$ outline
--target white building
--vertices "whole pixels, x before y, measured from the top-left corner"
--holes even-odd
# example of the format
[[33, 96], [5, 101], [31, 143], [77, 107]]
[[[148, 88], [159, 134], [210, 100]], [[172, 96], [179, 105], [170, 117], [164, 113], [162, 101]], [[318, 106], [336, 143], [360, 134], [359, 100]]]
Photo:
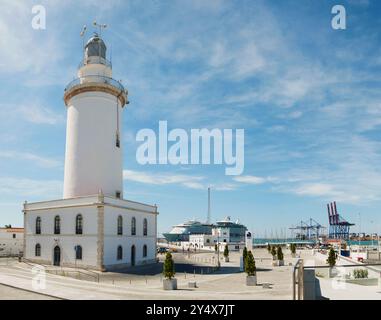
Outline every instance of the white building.
[[24, 229], [22, 228], [0, 228], [0, 256], [16, 256], [22, 253], [23, 249]]
[[123, 199], [123, 172], [122, 117], [124, 106], [128, 103], [127, 92], [119, 81], [113, 80], [111, 63], [106, 58], [106, 46], [101, 38], [95, 34], [87, 43], [84, 49], [84, 57], [78, 71], [78, 78], [70, 83], [65, 89], [64, 100], [67, 107], [67, 126], [63, 199], [51, 201], [24, 204], [24, 225], [25, 229], [24, 258], [38, 263], [81, 267], [105, 271], [141, 264], [156, 262], [157, 216], [157, 207]]

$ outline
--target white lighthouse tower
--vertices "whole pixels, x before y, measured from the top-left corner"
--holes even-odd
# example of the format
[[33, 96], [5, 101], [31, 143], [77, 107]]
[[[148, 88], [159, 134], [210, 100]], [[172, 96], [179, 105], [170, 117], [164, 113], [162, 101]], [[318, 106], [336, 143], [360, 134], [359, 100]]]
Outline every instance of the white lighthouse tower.
[[121, 83], [112, 78], [112, 65], [106, 58], [106, 45], [99, 34], [95, 33], [84, 46], [83, 59], [77, 73], [77, 78], [68, 84], [64, 93], [64, 100], [67, 110], [67, 123], [64, 186], [63, 199], [33, 203], [24, 202], [24, 258], [37, 263], [79, 268], [94, 269], [104, 271], [131, 267], [156, 262], [157, 222], [157, 207], [123, 199], [122, 117], [124, 106], [128, 103], [127, 92]]
[[82, 196], [96, 194], [101, 190], [104, 194], [121, 198], [123, 194], [122, 157], [122, 147], [121, 138], [123, 109], [127, 102], [127, 92], [119, 81], [112, 79], [112, 65], [106, 58], [106, 46], [103, 40], [96, 34], [88, 40], [84, 50], [84, 59], [78, 70], [78, 78], [70, 83], [65, 90], [64, 99], [67, 109], [66, 155], [65, 160], [64, 191], [64, 199]]

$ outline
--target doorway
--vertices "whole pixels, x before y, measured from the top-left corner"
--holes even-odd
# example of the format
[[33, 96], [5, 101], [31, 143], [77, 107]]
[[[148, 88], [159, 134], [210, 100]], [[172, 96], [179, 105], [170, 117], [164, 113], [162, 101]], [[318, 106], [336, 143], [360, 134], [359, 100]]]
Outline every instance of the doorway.
[[131, 248], [131, 266], [135, 266], [135, 260], [136, 252], [134, 244]]
[[61, 251], [59, 246], [56, 246], [54, 249], [54, 255], [53, 264], [56, 266], [60, 266], [61, 255]]

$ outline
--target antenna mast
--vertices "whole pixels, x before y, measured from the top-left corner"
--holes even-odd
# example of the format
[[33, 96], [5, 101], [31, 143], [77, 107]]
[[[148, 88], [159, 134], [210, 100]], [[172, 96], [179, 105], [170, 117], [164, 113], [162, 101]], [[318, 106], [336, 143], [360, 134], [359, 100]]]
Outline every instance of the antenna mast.
[[208, 207], [207, 222], [209, 225], [211, 222], [211, 208], [210, 199], [211, 201], [210, 196], [210, 187], [208, 187]]

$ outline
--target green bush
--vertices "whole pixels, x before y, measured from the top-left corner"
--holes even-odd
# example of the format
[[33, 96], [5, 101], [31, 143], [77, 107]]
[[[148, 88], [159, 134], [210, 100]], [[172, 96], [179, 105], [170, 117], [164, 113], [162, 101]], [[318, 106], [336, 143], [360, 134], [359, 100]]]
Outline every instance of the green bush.
[[353, 275], [355, 279], [361, 279], [368, 278], [368, 270], [364, 269], [356, 269], [353, 271]]
[[267, 247], [268, 253], [271, 253], [271, 247], [269, 243], [268, 242]]
[[279, 246], [278, 245], [277, 252], [277, 259], [280, 260], [280, 261], [284, 259], [284, 254], [283, 256], [282, 248]]
[[229, 252], [228, 245], [226, 245], [224, 249], [224, 250], [223, 254], [226, 259], [229, 255]]
[[163, 273], [164, 277], [168, 279], [172, 279], [174, 277], [175, 273], [175, 269], [174, 262], [172, 258], [172, 256], [170, 252], [169, 251], [166, 255], [166, 256], [163, 267]]
[[333, 248], [330, 248], [329, 254], [326, 262], [328, 263], [330, 267], [334, 267], [336, 264], [337, 255]]
[[247, 257], [245, 263], [245, 272], [246, 272], [248, 276], [255, 276], [256, 274], [256, 268], [255, 261], [253, 255], [251, 251], [250, 250], [247, 254]]
[[243, 252], [243, 262], [244, 272], [246, 269], [246, 261], [248, 253], [247, 247], [244, 247]]
[[277, 252], [274, 245], [273, 247], [272, 245], [271, 252], [271, 253], [273, 257], [276, 256]]

